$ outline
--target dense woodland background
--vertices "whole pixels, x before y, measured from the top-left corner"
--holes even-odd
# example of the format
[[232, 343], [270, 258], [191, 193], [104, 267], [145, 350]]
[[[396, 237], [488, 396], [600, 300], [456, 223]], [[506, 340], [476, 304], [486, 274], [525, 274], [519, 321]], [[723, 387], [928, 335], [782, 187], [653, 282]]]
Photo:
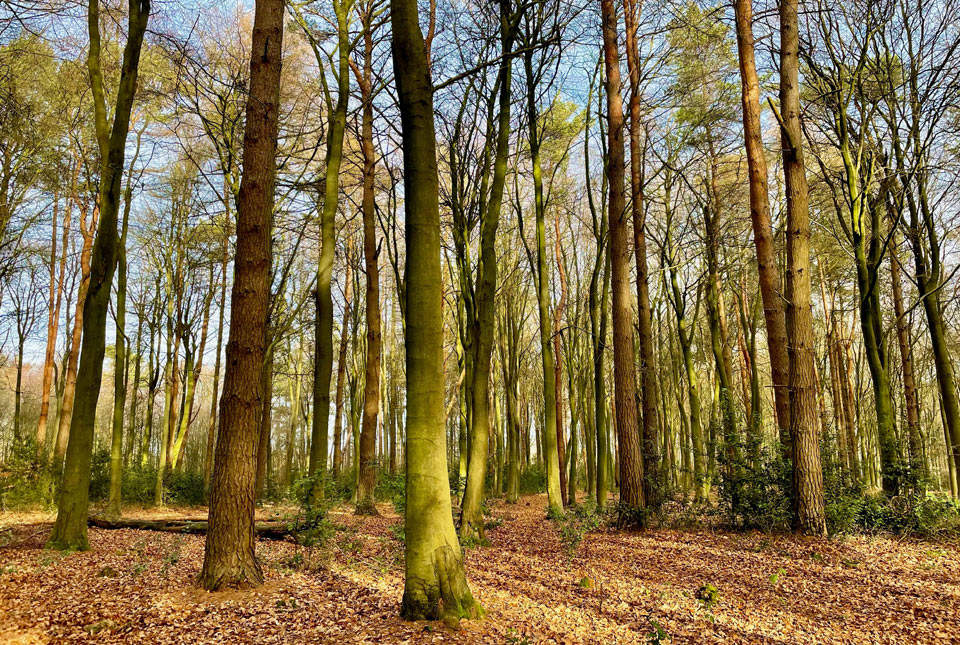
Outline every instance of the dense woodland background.
[[[776, 3], [512, 1], [476, 4], [403, 0], [259, 1], [257, 10], [245, 3], [26, 3], [0, 2], [0, 496], [4, 509], [60, 504], [53, 545], [86, 548], [87, 495], [113, 519], [128, 505], [212, 504], [204, 586], [258, 582], [253, 557], [242, 573], [210, 569], [210, 559], [253, 530], [253, 501], [294, 500], [316, 516], [344, 500], [369, 514], [387, 498], [407, 514], [407, 567], [417, 556], [410, 527], [449, 525], [449, 513], [404, 487], [435, 475], [434, 493], [449, 484], [460, 543], [483, 543], [486, 499], [547, 491], [551, 516], [582, 503], [593, 516], [609, 505], [619, 527], [678, 522], [817, 534], [878, 530], [933, 535], [957, 530], [960, 420], [955, 366], [960, 345], [957, 130], [960, 126], [960, 5], [953, 0], [810, 0]], [[249, 519], [215, 519], [217, 504], [235, 493]], [[439, 214], [439, 239], [430, 238], [430, 213]], [[432, 113], [434, 137], [415, 130]], [[240, 527], [213, 540], [214, 526]]]

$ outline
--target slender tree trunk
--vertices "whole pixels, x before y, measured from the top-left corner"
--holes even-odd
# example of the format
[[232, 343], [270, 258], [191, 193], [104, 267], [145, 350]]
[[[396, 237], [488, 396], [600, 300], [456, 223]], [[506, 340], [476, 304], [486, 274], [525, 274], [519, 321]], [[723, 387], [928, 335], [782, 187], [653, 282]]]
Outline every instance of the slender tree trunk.
[[[54, 198], [50, 267], [50, 287], [48, 311], [47, 340], [44, 364], [40, 411], [37, 430], [37, 448], [39, 456], [46, 453], [47, 426], [49, 414], [50, 394], [53, 381], [57, 337], [66, 270], [66, 262], [68, 254], [68, 243], [73, 201], [68, 197], [65, 201], [62, 228], [62, 241], [59, 256], [59, 271], [57, 267], [57, 257], [58, 253], [57, 242], [57, 207], [59, 203], [59, 192]], [[73, 174], [72, 185], [76, 186], [76, 178], [79, 171], [78, 163]]]
[[646, 507], [643, 483], [644, 476], [637, 415], [633, 328], [629, 288], [629, 262], [628, 237], [624, 191], [624, 131], [616, 12], [613, 0], [601, 0], [606, 81], [607, 110], [609, 126], [608, 163], [609, 193], [608, 219], [610, 252], [614, 359], [614, 394], [620, 480], [621, 521], [635, 522], [638, 518], [632, 516]]
[[262, 497], [265, 486], [271, 476], [269, 471], [272, 441], [272, 407], [274, 367], [274, 353], [272, 347], [272, 330], [270, 330], [268, 320], [268, 325], [265, 355], [260, 375], [260, 384], [262, 400], [262, 408], [259, 416], [258, 435], [257, 443], [258, 447], [257, 456], [256, 483], [255, 489], [257, 498]]
[[213, 379], [213, 391], [211, 399], [210, 414], [204, 463], [204, 495], [209, 498], [217, 431], [217, 410], [219, 402], [219, 392], [222, 350], [223, 352], [224, 322], [226, 307], [227, 268], [229, 263], [230, 213], [231, 197], [232, 193], [225, 178], [223, 195], [224, 213], [221, 264], [221, 274], [219, 307], [219, 315], [216, 350]]
[[[334, 446], [332, 470], [334, 476], [339, 475], [342, 470], [343, 462], [343, 443], [342, 439], [343, 417], [343, 407], [346, 379], [347, 356], [349, 345], [349, 336], [347, 329], [351, 314], [353, 281], [352, 274], [352, 262], [349, 258], [351, 254], [349, 241], [348, 239], [347, 262], [345, 276], [344, 299], [344, 311], [339, 350], [335, 402], [334, 435]], [[322, 463], [326, 463], [328, 448], [324, 439], [324, 435], [321, 435], [322, 446], [321, 455], [317, 457]], [[311, 455], [313, 455], [313, 442], [311, 442]]]
[[736, 31], [741, 80], [744, 135], [748, 167], [751, 217], [757, 258], [758, 276], [763, 307], [774, 392], [775, 411], [782, 447], [789, 447], [790, 408], [788, 382], [789, 366], [786, 323], [783, 301], [780, 294], [781, 280], [777, 266], [776, 251], [770, 215], [767, 166], [763, 146], [760, 118], [759, 85], [756, 68], [754, 38], [752, 30], [752, 0], [735, 0]]
[[536, 289], [538, 301], [541, 352], [544, 386], [544, 426], [542, 434], [544, 450], [541, 456], [546, 464], [548, 503], [548, 512], [552, 514], [562, 514], [563, 506], [560, 484], [560, 468], [558, 455], [556, 403], [557, 387], [552, 340], [553, 333], [550, 315], [550, 288], [548, 270], [545, 224], [545, 206], [540, 149], [541, 139], [539, 115], [536, 104], [536, 84], [533, 67], [533, 51], [524, 54], [524, 65], [527, 95], [527, 120], [534, 189], [534, 201], [536, 225]]
[[309, 471], [311, 475], [319, 471], [323, 477], [327, 465], [328, 431], [333, 351], [333, 305], [331, 287], [336, 241], [335, 222], [338, 204], [340, 167], [343, 155], [343, 142], [349, 98], [349, 65], [350, 47], [349, 20], [349, 3], [339, 0], [334, 0], [333, 6], [336, 15], [338, 40], [337, 101], [335, 106], [331, 106], [326, 155], [326, 167], [324, 197], [321, 218], [321, 248], [317, 271], [316, 304], [317, 317], [315, 330], [314, 409]]
[[76, 383], [84, 322], [84, 307], [90, 282], [91, 258], [99, 217], [99, 207], [95, 206], [92, 211], [92, 218], [87, 222], [87, 208], [81, 205], [81, 230], [83, 241], [80, 259], [81, 277], [66, 363], [63, 392], [59, 412], [58, 427], [56, 439], [54, 463], [58, 468], [67, 449], [73, 414], [76, 391]]
[[238, 202], [237, 242], [231, 303], [231, 314], [220, 416], [221, 426], [215, 452], [208, 531], [200, 580], [202, 587], [212, 590], [230, 586], [260, 585], [264, 576], [254, 553], [254, 530], [257, 440], [262, 403], [260, 376], [264, 363], [269, 312], [273, 207], [277, 143], [284, 4], [279, 0], [257, 0], [253, 27], [250, 69], [250, 96], [246, 108], [246, 127], [244, 135], [244, 166]]
[[[560, 294], [554, 312], [554, 333], [553, 338], [555, 382], [556, 386], [556, 415], [557, 447], [560, 479], [561, 497], [564, 504], [568, 503], [568, 488], [567, 473], [565, 468], [564, 413], [562, 379], [561, 341], [564, 308], [566, 304], [567, 292], [566, 276], [563, 265], [563, 256], [560, 238], [560, 209], [556, 209], [555, 214], [555, 259], [560, 286]], [[575, 422], [571, 413], [571, 426]], [[572, 410], [572, 398], [569, 406]]]
[[489, 389], [495, 318], [495, 297], [497, 285], [497, 257], [496, 238], [502, 206], [507, 170], [509, 149], [512, 61], [508, 55], [512, 49], [513, 33], [510, 23], [509, 0], [499, 0], [502, 59], [498, 70], [499, 108], [493, 178], [481, 225], [481, 255], [477, 279], [475, 319], [468, 322], [473, 328], [471, 383], [472, 387], [469, 393], [471, 404], [469, 456], [459, 532], [461, 540], [483, 537], [482, 507], [489, 452], [488, 438], [490, 423]]
[[637, 290], [640, 369], [641, 404], [642, 408], [644, 491], [647, 503], [654, 507], [659, 505], [665, 484], [660, 469], [660, 432], [658, 414], [658, 399], [655, 357], [653, 345], [652, 320], [649, 292], [645, 224], [643, 153], [641, 149], [640, 65], [637, 38], [639, 3], [634, 0], [625, 0], [626, 53], [630, 83], [629, 108], [629, 143], [631, 163], [630, 176], [634, 250], [637, 270]]
[[142, 131], [137, 134], [136, 150], [128, 168], [127, 184], [124, 193], [124, 208], [117, 254], [117, 302], [115, 312], [116, 332], [114, 370], [114, 400], [112, 424], [109, 497], [106, 513], [108, 517], [120, 517], [123, 458], [124, 415], [127, 387], [126, 371], [127, 361], [127, 341], [125, 332], [127, 277], [126, 243], [132, 198], [132, 179], [133, 169], [139, 155]]
[[80, 399], [70, 422], [70, 437], [67, 447], [57, 519], [46, 546], [62, 550], [87, 549], [87, 524], [90, 470], [97, 402], [100, 390], [105, 343], [107, 313], [117, 256], [118, 240], [118, 217], [125, 146], [136, 88], [140, 53], [150, 9], [149, 0], [130, 0], [128, 7], [128, 30], [113, 114], [113, 126], [108, 126], [100, 59], [99, 0], [90, 0], [88, 7], [88, 27], [90, 39], [87, 62], [94, 100], [96, 131], [101, 157], [99, 196], [101, 221], [92, 250], [90, 280], [83, 301], [83, 337], [76, 387]]
[[900, 275], [901, 265], [895, 239], [889, 249], [892, 292], [896, 321], [897, 337], [901, 361], [907, 425], [910, 469], [914, 476], [921, 480], [926, 478], [922, 449], [918, 395], [913, 366], [913, 357], [911, 343], [911, 325], [905, 313]]
[[373, 499], [376, 480], [376, 436], [380, 399], [381, 330], [379, 270], [377, 254], [375, 199], [375, 154], [373, 138], [372, 72], [374, 7], [372, 1], [365, 8], [363, 31], [364, 47], [362, 76], [358, 79], [362, 104], [361, 149], [363, 160], [362, 194], [363, 244], [366, 278], [365, 318], [366, 326], [366, 351], [362, 426], [359, 445], [359, 462], [360, 468], [356, 512], [360, 514], [378, 515]]

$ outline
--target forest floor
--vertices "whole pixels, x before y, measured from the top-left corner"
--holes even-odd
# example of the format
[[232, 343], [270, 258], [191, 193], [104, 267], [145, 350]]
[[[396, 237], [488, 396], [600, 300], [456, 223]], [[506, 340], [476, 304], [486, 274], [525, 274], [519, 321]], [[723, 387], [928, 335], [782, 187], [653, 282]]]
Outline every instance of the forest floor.
[[[913, 643], [960, 643], [960, 546], [951, 544], [857, 536], [826, 540], [763, 534], [661, 529], [642, 532], [595, 531], [587, 535], [571, 557], [555, 524], [545, 519], [545, 496], [529, 496], [516, 505], [492, 504], [496, 526], [487, 531], [490, 545], [465, 550], [468, 579], [488, 617], [464, 622], [459, 632], [437, 623], [404, 623], [397, 616], [402, 589], [403, 552], [398, 529], [401, 519], [385, 504], [380, 518], [354, 517], [345, 507], [330, 517], [340, 527], [325, 549], [308, 549], [283, 540], [258, 542], [267, 584], [255, 590], [208, 593], [197, 588], [195, 580], [203, 558], [204, 536], [129, 530], [90, 530], [91, 551], [66, 555], [42, 549], [51, 516], [0, 514], [0, 573], [0, 641], [25, 644], [72, 642], [129, 643]], [[203, 509], [167, 509], [162, 512], [130, 510], [132, 517], [203, 517]], [[704, 584], [716, 587], [715, 605], [697, 598]], [[278, 513], [265, 508], [259, 513], [265, 520]]]

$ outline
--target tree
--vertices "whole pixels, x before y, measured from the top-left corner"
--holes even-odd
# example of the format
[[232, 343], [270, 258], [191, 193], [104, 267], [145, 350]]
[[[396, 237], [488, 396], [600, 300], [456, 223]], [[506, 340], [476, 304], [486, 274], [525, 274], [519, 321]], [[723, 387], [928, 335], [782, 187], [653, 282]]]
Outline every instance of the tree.
[[373, 0], [368, 0], [360, 9], [364, 44], [362, 70], [354, 68], [361, 94], [362, 107], [361, 150], [363, 161], [362, 192], [363, 246], [366, 281], [365, 313], [366, 333], [366, 352], [362, 425], [359, 444], [359, 466], [356, 510], [358, 514], [378, 514], [374, 502], [374, 489], [376, 482], [376, 443], [377, 421], [380, 410], [381, 337], [380, 284], [376, 235], [375, 190], [376, 156], [373, 138], [373, 21], [375, 17], [375, 5]]
[[80, 400], [72, 415], [56, 523], [47, 543], [47, 547], [63, 550], [88, 549], [87, 524], [90, 467], [97, 400], [99, 396], [105, 347], [106, 318], [118, 252], [118, 217], [126, 140], [137, 83], [140, 55], [150, 10], [150, 0], [129, 0], [128, 5], [128, 30], [112, 124], [108, 126], [103, 77], [100, 61], [100, 0], [90, 0], [88, 7], [89, 48], [87, 61], [94, 102], [96, 132], [101, 164], [99, 187], [100, 224], [92, 250], [91, 277], [84, 299], [83, 336], [77, 382]]
[[250, 93], [246, 108], [246, 128], [243, 141], [244, 165], [237, 207], [237, 248], [234, 263], [234, 281], [231, 293], [231, 313], [220, 415], [220, 430], [214, 459], [208, 531], [200, 580], [202, 587], [212, 590], [230, 586], [258, 585], [263, 582], [263, 574], [254, 552], [254, 525], [258, 436], [262, 399], [260, 377], [265, 357], [270, 294], [271, 246], [278, 124], [284, 5], [281, 0], [257, 0], [254, 20], [250, 66]]
[[601, 0], [602, 15], [609, 143], [607, 168], [609, 197], [608, 214], [614, 356], [614, 384], [616, 423], [620, 477], [621, 522], [634, 522], [642, 518], [639, 514], [646, 506], [643, 482], [644, 475], [636, 405], [636, 375], [634, 369], [634, 341], [629, 289], [629, 262], [627, 216], [624, 192], [624, 128], [621, 90], [616, 11], [612, 0]]
[[792, 451], [794, 496], [794, 525], [802, 532], [813, 535], [826, 535], [826, 527], [819, 437], [820, 432], [817, 408], [818, 386], [815, 363], [809, 261], [810, 234], [808, 189], [803, 158], [799, 84], [799, 34], [797, 14], [797, 0], [783, 0], [780, 5], [780, 84], [781, 140], [786, 191], [787, 231], [787, 306], [786, 317], [790, 363], [789, 375], [790, 395], [790, 434]]
[[439, 193], [433, 108], [433, 88], [426, 45], [419, 27], [417, 0], [390, 0], [393, 33], [393, 57], [403, 136], [405, 213], [405, 235], [408, 256], [405, 271], [406, 294], [407, 446], [405, 537], [405, 583], [400, 615], [407, 620], [437, 619], [442, 616], [447, 622], [458, 623], [460, 618], [483, 612], [472, 596], [464, 573], [461, 551], [452, 520], [444, 434], [442, 337]]
[[771, 367], [777, 423], [784, 448], [789, 445], [789, 437], [784, 431], [789, 428], [789, 390], [788, 386], [789, 360], [787, 349], [787, 334], [784, 308], [779, 292], [781, 284], [770, 214], [767, 166], [763, 145], [760, 120], [760, 97], [754, 48], [752, 0], [736, 0], [735, 9], [737, 44], [739, 57], [744, 137], [749, 176], [750, 212], [757, 258], [757, 265]]

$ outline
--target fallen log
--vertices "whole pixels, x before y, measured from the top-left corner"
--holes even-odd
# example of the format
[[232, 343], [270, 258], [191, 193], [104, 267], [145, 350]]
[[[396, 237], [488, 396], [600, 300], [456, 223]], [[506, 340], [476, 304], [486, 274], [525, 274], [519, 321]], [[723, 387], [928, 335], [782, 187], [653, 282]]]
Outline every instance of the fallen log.
[[[119, 519], [110, 519], [99, 516], [89, 516], [88, 525], [97, 528], [112, 530], [117, 529], [131, 529], [190, 534], [205, 534], [209, 528], [207, 520], [189, 519], [163, 519], [157, 520]], [[273, 540], [282, 540], [294, 534], [294, 532], [288, 524], [281, 522], [256, 522], [255, 531], [258, 537]]]

